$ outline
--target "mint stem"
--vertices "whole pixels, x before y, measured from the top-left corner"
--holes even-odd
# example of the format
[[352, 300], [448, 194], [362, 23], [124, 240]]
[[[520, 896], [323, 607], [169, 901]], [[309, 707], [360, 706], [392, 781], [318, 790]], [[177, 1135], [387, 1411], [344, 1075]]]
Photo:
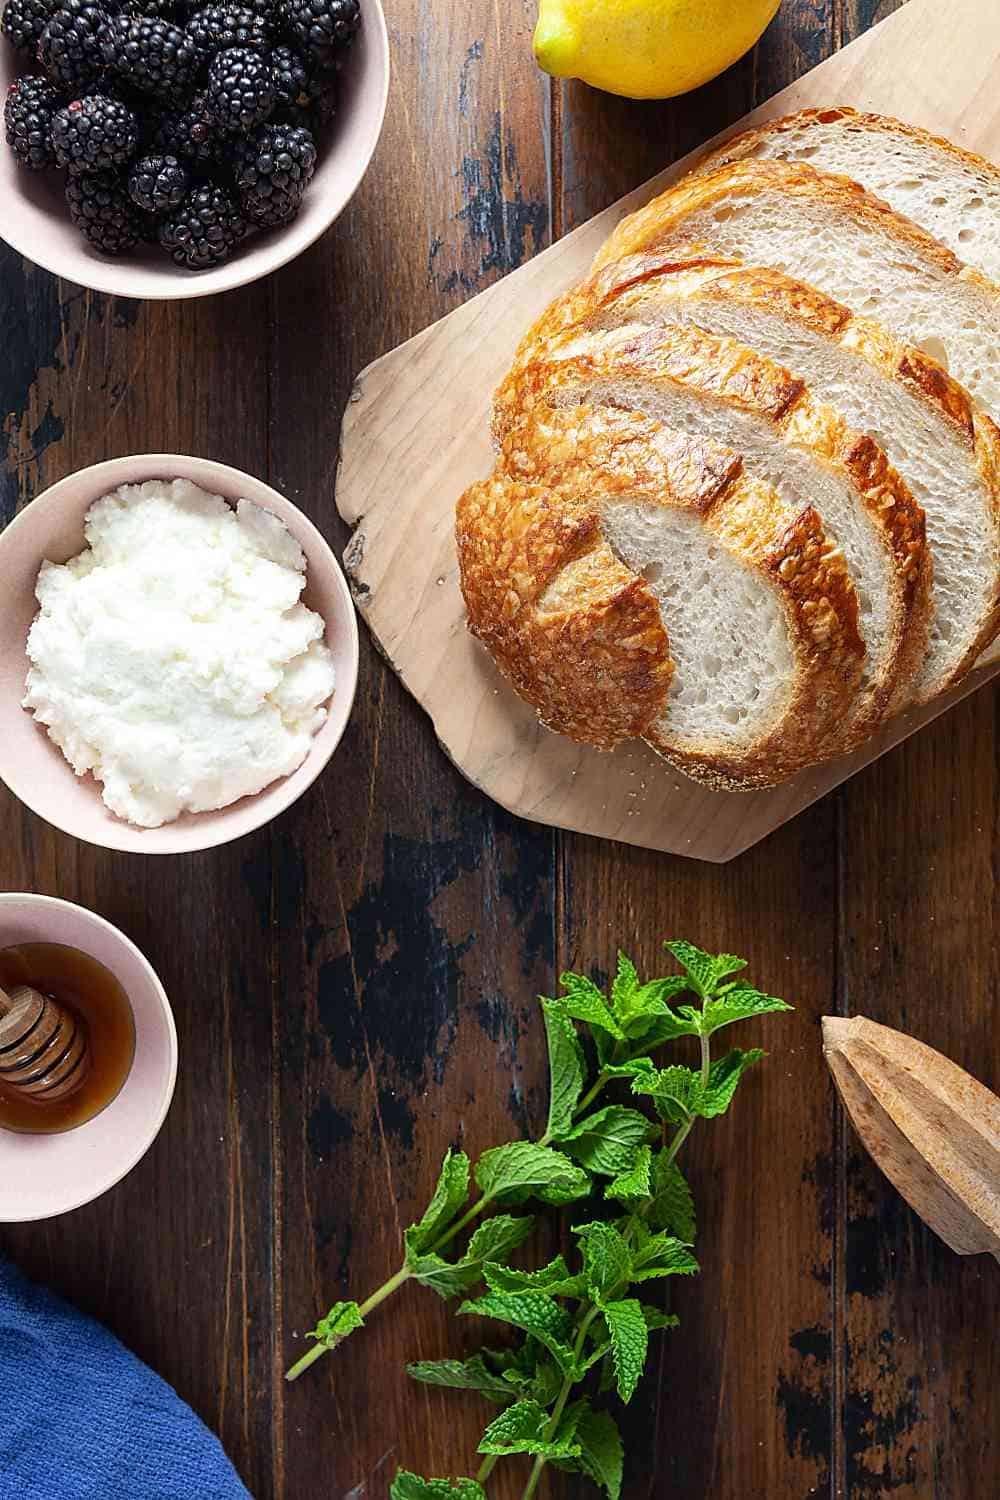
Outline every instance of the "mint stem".
[[490, 1455], [485, 1458], [478, 1471], [476, 1479], [480, 1486], [485, 1486], [486, 1482], [499, 1460], [499, 1455]]
[[[404, 1266], [371, 1295], [359, 1308], [360, 1315], [364, 1318], [399, 1289], [411, 1276], [410, 1270]], [[343, 1340], [339, 1339], [330, 1344], [318, 1342], [288, 1370], [285, 1377], [287, 1381], [292, 1382], [321, 1357]]]
[[[576, 1379], [572, 1373], [566, 1376], [554, 1408], [544, 1431], [545, 1441], [550, 1442], [554, 1440]], [[585, 1311], [581, 1308], [582, 1315], [574, 1347], [574, 1364], [578, 1365], [582, 1357], [587, 1335], [592, 1324], [599, 1314], [599, 1308], [591, 1304]], [[542, 1455], [538, 1455], [522, 1495], [522, 1500], [530, 1500], [535, 1493], [547, 1460]]]

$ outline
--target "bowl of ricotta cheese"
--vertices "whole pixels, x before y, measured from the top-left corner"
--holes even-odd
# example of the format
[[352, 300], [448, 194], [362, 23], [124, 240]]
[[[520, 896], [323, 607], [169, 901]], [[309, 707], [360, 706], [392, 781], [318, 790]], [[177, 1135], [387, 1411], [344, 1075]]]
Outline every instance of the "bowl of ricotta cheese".
[[71, 475], [31, 502], [0, 536], [0, 778], [30, 809], [64, 832], [103, 847], [146, 853], [183, 853], [213, 847], [259, 828], [294, 802], [324, 768], [346, 728], [358, 677], [358, 634], [354, 608], [343, 573], [323, 536], [294, 505], [258, 479], [212, 461], [176, 455], [148, 455], [112, 460]]

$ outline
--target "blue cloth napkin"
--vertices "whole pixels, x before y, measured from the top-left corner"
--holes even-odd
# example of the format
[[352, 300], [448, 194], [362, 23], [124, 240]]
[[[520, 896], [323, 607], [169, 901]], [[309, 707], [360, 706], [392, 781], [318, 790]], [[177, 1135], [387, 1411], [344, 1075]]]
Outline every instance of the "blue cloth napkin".
[[165, 1382], [137, 1359], [110, 1332], [44, 1289], [31, 1283], [10, 1265], [0, 1261], [0, 1500], [251, 1500], [215, 1436]]

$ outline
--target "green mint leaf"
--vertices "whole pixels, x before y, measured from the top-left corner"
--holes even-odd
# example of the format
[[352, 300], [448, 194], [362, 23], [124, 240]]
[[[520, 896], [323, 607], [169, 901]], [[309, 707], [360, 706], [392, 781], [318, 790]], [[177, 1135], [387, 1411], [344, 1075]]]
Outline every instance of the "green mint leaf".
[[530, 1237], [536, 1223], [532, 1216], [514, 1216], [499, 1214], [486, 1219], [473, 1233], [461, 1263], [481, 1267], [488, 1261], [492, 1263], [505, 1263], [508, 1257]]
[[640, 987], [637, 972], [633, 963], [625, 954], [619, 951], [617, 971], [612, 986], [611, 995], [612, 1007], [619, 1021], [624, 1022], [633, 1012]]
[[519, 1141], [485, 1151], [476, 1165], [476, 1181], [483, 1194], [511, 1204], [521, 1202], [533, 1196], [553, 1206], [560, 1206], [587, 1195], [590, 1190], [588, 1175], [560, 1152], [531, 1142]]
[[706, 1002], [703, 1009], [701, 1028], [704, 1035], [710, 1035], [725, 1026], [744, 1019], [771, 1013], [792, 1011], [792, 1007], [782, 1000], [759, 991], [744, 981], [738, 981], [722, 990], [717, 998]]
[[742, 1077], [747, 1070], [758, 1062], [766, 1054], [760, 1049], [752, 1049], [745, 1051], [734, 1049], [711, 1066], [708, 1083], [697, 1105], [697, 1113], [706, 1118], [714, 1118], [727, 1111]]
[[500, 1321], [519, 1328], [530, 1335], [549, 1350], [564, 1375], [570, 1374], [574, 1366], [573, 1352], [569, 1343], [572, 1333], [572, 1319], [569, 1313], [550, 1297], [531, 1294], [510, 1294], [490, 1293], [476, 1300], [463, 1303], [458, 1310], [459, 1315], [474, 1315]]
[[490, 1291], [504, 1293], [522, 1293], [577, 1297], [582, 1296], [586, 1289], [583, 1277], [570, 1272], [564, 1258], [560, 1255], [543, 1268], [533, 1271], [524, 1271], [500, 1265], [487, 1264], [484, 1268], [485, 1278]]
[[571, 1127], [574, 1113], [583, 1090], [585, 1075], [584, 1057], [575, 1026], [559, 1001], [542, 1000], [542, 1007], [548, 1047], [550, 1082], [550, 1102], [547, 1131], [549, 1139], [557, 1139]]
[[702, 1092], [701, 1077], [699, 1072], [683, 1066], [673, 1066], [658, 1071], [654, 1075], [640, 1074], [633, 1079], [632, 1088], [635, 1094], [651, 1096], [659, 1115], [670, 1123], [681, 1124], [697, 1113]]
[[478, 1449], [481, 1454], [502, 1456], [518, 1453], [540, 1456], [553, 1460], [578, 1457], [581, 1450], [573, 1438], [574, 1420], [563, 1421], [554, 1437], [545, 1436], [550, 1414], [538, 1403], [530, 1399], [518, 1402], [495, 1419], [487, 1429]]
[[625, 1299], [605, 1305], [602, 1311], [611, 1339], [612, 1361], [620, 1398], [626, 1405], [634, 1394], [644, 1369], [648, 1348], [648, 1331], [641, 1304], [635, 1299]]
[[687, 976], [675, 975], [651, 981], [637, 989], [631, 997], [631, 1009], [622, 1019], [623, 1028], [629, 1040], [642, 1042], [647, 1049], [680, 1036], [692, 1034], [692, 1024], [675, 1015], [668, 1002], [678, 994], [690, 992], [691, 984]]
[[530, 1236], [534, 1223], [533, 1218], [498, 1215], [482, 1223], [473, 1234], [465, 1254], [456, 1262], [450, 1262], [432, 1251], [421, 1255], [408, 1254], [407, 1264], [412, 1276], [421, 1284], [428, 1287], [445, 1299], [468, 1292], [482, 1278], [485, 1261], [501, 1261]]
[[476, 1391], [502, 1404], [507, 1404], [515, 1399], [511, 1385], [502, 1376], [490, 1370], [482, 1355], [476, 1355], [465, 1361], [447, 1359], [436, 1361], [424, 1361], [407, 1364], [406, 1369], [409, 1376], [418, 1382], [439, 1387]]
[[[716, 958], [692, 944], [685, 941], [668, 941], [664, 945], [685, 971], [691, 981], [691, 986], [699, 998], [703, 1000], [712, 994], [719, 977]], [[721, 956], [725, 959], [729, 956]]]
[[677, 1316], [668, 1314], [652, 1305], [642, 1304], [642, 1311], [649, 1332], [675, 1328], [679, 1326], [680, 1320]]
[[485, 1492], [479, 1483], [471, 1479], [424, 1479], [408, 1471], [399, 1470], [390, 1488], [390, 1500], [487, 1500]]
[[554, 1404], [562, 1387], [564, 1375], [550, 1359], [541, 1359], [532, 1373], [518, 1370], [509, 1370], [504, 1372], [504, 1380], [519, 1394], [532, 1399], [547, 1408]]
[[468, 1265], [463, 1262], [451, 1263], [433, 1252], [420, 1256], [408, 1256], [407, 1265], [413, 1278], [420, 1284], [429, 1288], [446, 1300], [469, 1291], [481, 1278], [481, 1266], [477, 1263]]
[[720, 954], [713, 957], [716, 985], [730, 975], [744, 971], [747, 967], [747, 961], [735, 955], [727, 954]]
[[632, 1282], [640, 1282], [675, 1275], [689, 1275], [698, 1273], [699, 1266], [689, 1248], [672, 1236], [662, 1233], [646, 1238], [632, 1253]]
[[641, 1047], [647, 1054], [667, 1043], [682, 1037], [699, 1034], [699, 1023], [674, 1012], [665, 1006], [661, 1011], [634, 1018], [628, 1024], [628, 1038], [633, 1047]]
[[421, 1219], [406, 1230], [405, 1237], [407, 1263], [430, 1248], [455, 1219], [467, 1201], [470, 1182], [470, 1163], [467, 1154], [449, 1150], [446, 1154], [432, 1199]]
[[608, 1078], [616, 1078], [631, 1079], [642, 1076], [652, 1076], [656, 1074], [657, 1070], [651, 1058], [647, 1056], [642, 1056], [617, 1064], [609, 1064], [602, 1070]]
[[568, 1016], [606, 1032], [616, 1040], [623, 1040], [623, 1032], [612, 1012], [603, 993], [592, 980], [584, 976], [568, 972], [560, 975], [560, 984], [566, 992], [558, 1001]]
[[635, 1151], [631, 1165], [617, 1175], [605, 1189], [605, 1198], [617, 1200], [629, 1205], [653, 1197], [652, 1168], [652, 1151], [650, 1145], [642, 1145]]
[[364, 1326], [364, 1320], [361, 1315], [359, 1306], [355, 1300], [335, 1303], [325, 1316], [317, 1324], [315, 1329], [305, 1336], [333, 1349], [353, 1332]]
[[627, 1241], [613, 1226], [602, 1221], [595, 1222], [574, 1227], [573, 1231], [581, 1240], [587, 1290], [592, 1300], [601, 1306], [614, 1291], [629, 1281], [632, 1268], [632, 1255]]
[[579, 1122], [563, 1137], [562, 1146], [590, 1172], [613, 1177], [626, 1170], [631, 1163], [636, 1147], [649, 1141], [655, 1132], [648, 1117], [636, 1110], [620, 1105], [610, 1105]]
[[653, 1203], [648, 1215], [649, 1222], [657, 1229], [669, 1231], [687, 1244], [693, 1243], [696, 1237], [695, 1209], [691, 1192], [687, 1182], [677, 1164], [669, 1160], [667, 1152], [661, 1150], [654, 1160], [652, 1174]]
[[575, 1439], [581, 1450], [580, 1466], [595, 1484], [603, 1488], [609, 1500], [619, 1500], [623, 1478], [624, 1448], [619, 1430], [612, 1416], [608, 1412], [590, 1410], [589, 1406], [581, 1415], [575, 1430]]

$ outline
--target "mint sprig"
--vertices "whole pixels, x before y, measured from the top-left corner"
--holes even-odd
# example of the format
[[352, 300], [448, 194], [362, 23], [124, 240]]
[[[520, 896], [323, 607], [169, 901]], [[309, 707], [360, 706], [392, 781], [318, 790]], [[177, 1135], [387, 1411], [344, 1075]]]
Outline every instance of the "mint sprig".
[[[483, 1152], [474, 1166], [462, 1151], [447, 1152], [429, 1208], [405, 1233], [403, 1266], [363, 1302], [338, 1302], [310, 1334], [316, 1345], [287, 1373], [290, 1380], [364, 1324], [371, 1312], [411, 1279], [447, 1298], [464, 1296], [459, 1314], [503, 1324], [523, 1335], [514, 1349], [409, 1365], [408, 1374], [423, 1383], [478, 1392], [502, 1410], [489, 1424], [478, 1449], [483, 1461], [475, 1479], [427, 1479], [401, 1470], [391, 1487], [392, 1500], [488, 1500], [488, 1479], [499, 1462], [532, 1460], [521, 1500], [531, 1500], [547, 1464], [588, 1477], [612, 1500], [619, 1500], [625, 1456], [617, 1423], [600, 1399], [611, 1390], [626, 1404], [640, 1385], [652, 1334], [677, 1326], [676, 1316], [644, 1300], [657, 1281], [696, 1274], [694, 1203], [677, 1158], [695, 1124], [726, 1113], [744, 1076], [765, 1054], [736, 1048], [713, 1058], [713, 1034], [742, 1020], [791, 1009], [785, 1002], [754, 988], [745, 977], [745, 961], [729, 954], [712, 955], [684, 941], [665, 944], [684, 972], [642, 983], [632, 962], [621, 954], [607, 995], [586, 975], [563, 974], [560, 996], [541, 1000], [549, 1057], [550, 1101], [546, 1130], [539, 1140], [510, 1142]], [[575, 1204], [574, 1251], [534, 1270], [511, 1266], [511, 1256], [530, 1236], [535, 1220], [515, 1211], [530, 1201], [555, 1209]], [[652, 1054], [681, 1037], [697, 1041], [698, 1062], [658, 1066]], [[628, 1099], [594, 1106], [612, 1084]], [[463, 1251], [452, 1247], [471, 1230]]]

